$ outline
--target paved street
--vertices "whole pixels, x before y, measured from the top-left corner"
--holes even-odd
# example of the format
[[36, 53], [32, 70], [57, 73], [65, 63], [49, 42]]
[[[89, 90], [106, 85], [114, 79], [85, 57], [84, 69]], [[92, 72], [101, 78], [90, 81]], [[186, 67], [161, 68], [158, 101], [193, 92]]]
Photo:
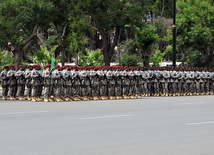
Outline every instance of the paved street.
[[40, 102], [34, 103], [26, 101], [4, 101], [0, 99], [0, 155], [82, 155], [160, 155], [214, 155], [214, 96], [197, 96], [189, 97], [149, 97], [141, 99], [129, 100], [82, 101], [68, 102], [58, 102], [48, 103]]

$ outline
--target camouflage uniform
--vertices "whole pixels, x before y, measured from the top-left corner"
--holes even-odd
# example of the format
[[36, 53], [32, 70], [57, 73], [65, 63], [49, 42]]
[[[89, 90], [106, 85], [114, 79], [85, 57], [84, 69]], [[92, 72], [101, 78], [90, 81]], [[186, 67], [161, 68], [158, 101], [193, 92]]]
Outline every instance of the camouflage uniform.
[[9, 77], [8, 79], [7, 74], [9, 67], [10, 66], [5, 66], [5, 69], [1, 72], [0, 77], [1, 80], [2, 78], [2, 96], [3, 100], [7, 100], [8, 91], [9, 87]]
[[15, 73], [15, 67], [16, 66], [12, 65], [11, 64], [10, 69], [7, 73], [7, 77], [9, 78], [9, 90], [10, 100], [16, 100], [17, 86], [17, 81], [15, 75], [16, 71]]
[[134, 68], [130, 67], [131, 70], [128, 72], [128, 77], [130, 81], [130, 88], [129, 86], [130, 90], [129, 88], [129, 94], [130, 98], [135, 99], [133, 98], [137, 98], [133, 95], [135, 95], [135, 86], [136, 84], [135, 77], [134, 73], [132, 69]]
[[18, 89], [17, 94], [19, 96], [19, 100], [25, 100], [24, 96], [25, 88], [25, 81], [26, 83], [25, 78], [25, 72], [23, 71], [23, 67], [21, 64], [18, 68], [20, 69], [16, 72], [15, 77], [16, 75]]
[[47, 65], [43, 68], [46, 69], [42, 72], [42, 76], [44, 80], [43, 84], [44, 82], [44, 102], [52, 102], [51, 97], [50, 99], [51, 93], [51, 88], [52, 82], [50, 69], [51, 65]]
[[56, 65], [54, 71], [52, 73], [51, 77], [53, 81], [53, 90], [54, 100], [57, 101], [62, 101], [60, 98], [61, 84], [61, 79], [59, 69], [60, 66], [58, 65]]
[[99, 72], [98, 70], [98, 75], [100, 82], [100, 87], [99, 85], [100, 91], [99, 93], [100, 95], [99, 99], [104, 99], [102, 100], [107, 99], [107, 85], [106, 72], [105, 74], [104, 70], [100, 70]]
[[111, 69], [110, 67], [106, 74], [106, 75], [108, 82], [108, 86], [107, 84], [108, 90], [108, 95], [110, 99], [115, 99], [115, 82], [113, 72]]
[[81, 94], [80, 85], [81, 85], [80, 80], [80, 78], [78, 68], [77, 66], [72, 66], [74, 67], [70, 68], [74, 70], [71, 70], [71, 74], [70, 76], [72, 81], [72, 85], [70, 94], [70, 98], [72, 98], [74, 100], [80, 100], [80, 98], [79, 98]]
[[91, 72], [90, 70], [89, 75], [91, 83], [91, 94], [94, 100], [99, 100], [98, 95], [99, 97], [99, 91], [100, 87], [99, 89], [100, 82], [97, 74], [97, 71], [94, 67], [93, 65]]
[[33, 65], [33, 70], [31, 71], [31, 75], [32, 81], [31, 79], [32, 89], [32, 93], [31, 91], [32, 95], [31, 93], [32, 98], [31, 98], [33, 102], [39, 101], [38, 97], [38, 93], [40, 88], [39, 87], [40, 83], [39, 85], [40, 81], [40, 76], [37, 70], [36, 71], [36, 67], [38, 67], [38, 65]]
[[120, 67], [119, 66], [116, 68], [117, 70], [113, 72], [115, 81], [115, 95], [116, 99], [122, 99], [122, 79], [121, 78], [119, 69]]
[[29, 65], [26, 67], [28, 68], [25, 72], [25, 76], [27, 88], [26, 93], [28, 101], [29, 100], [31, 100], [32, 85], [31, 80], [32, 80], [31, 75], [32, 67], [33, 66]]

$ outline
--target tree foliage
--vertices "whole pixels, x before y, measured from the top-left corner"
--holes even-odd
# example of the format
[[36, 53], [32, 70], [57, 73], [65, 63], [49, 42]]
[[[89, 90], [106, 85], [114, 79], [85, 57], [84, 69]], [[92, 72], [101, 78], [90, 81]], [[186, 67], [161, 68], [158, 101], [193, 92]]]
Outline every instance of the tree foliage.
[[79, 57], [80, 59], [79, 65], [84, 66], [100, 66], [104, 64], [104, 61], [103, 56], [100, 51], [99, 49], [95, 50], [95, 51], [87, 49], [86, 50], [86, 54], [85, 54], [82, 52]]

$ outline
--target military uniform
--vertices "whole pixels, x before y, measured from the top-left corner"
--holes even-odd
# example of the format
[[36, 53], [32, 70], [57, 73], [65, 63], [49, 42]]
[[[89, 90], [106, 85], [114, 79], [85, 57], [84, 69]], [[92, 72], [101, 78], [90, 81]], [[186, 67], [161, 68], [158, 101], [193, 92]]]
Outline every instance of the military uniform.
[[51, 72], [50, 70], [51, 64], [48, 65], [47, 65], [43, 68], [45, 69], [42, 73], [42, 78], [45, 80], [43, 81], [44, 87], [44, 102], [52, 102], [50, 95], [51, 97], [51, 84], [52, 86]]
[[115, 81], [115, 95], [116, 99], [122, 99], [122, 83], [121, 74], [119, 70], [121, 68], [119, 66], [115, 68], [117, 69], [113, 72]]
[[15, 77], [16, 75], [18, 89], [17, 94], [19, 96], [19, 100], [25, 100], [24, 96], [25, 88], [25, 81], [26, 83], [25, 76], [25, 72], [23, 70], [23, 65], [20, 65], [18, 68], [20, 69], [16, 72]]
[[78, 68], [77, 66], [73, 66], [71, 69], [73, 70], [71, 70], [71, 74], [70, 76], [72, 81], [72, 85], [70, 94], [70, 98], [76, 101], [79, 100], [80, 100], [80, 94], [81, 96], [80, 87], [81, 83], [80, 82], [80, 78]]
[[96, 69], [94, 65], [93, 67], [92, 65], [91, 70], [89, 73], [90, 80], [91, 82], [90, 81], [91, 85], [91, 94], [93, 99], [95, 100], [99, 100], [98, 95], [99, 97], [99, 91], [100, 87], [99, 89], [100, 83], [97, 72], [97, 67]]
[[57, 101], [62, 101], [60, 97], [61, 85], [61, 78], [59, 70], [60, 66], [58, 65], [56, 65], [54, 71], [52, 72], [51, 77], [53, 81], [53, 92], [54, 100]]
[[107, 99], [107, 83], [106, 74], [104, 70], [106, 67], [101, 67], [99, 71], [98, 70], [98, 75], [100, 83], [100, 87], [99, 85], [100, 91], [99, 89], [100, 93], [99, 91], [100, 97], [98, 98], [104, 100]]
[[31, 96], [32, 102], [34, 102], [39, 101], [38, 97], [39, 87], [40, 80], [40, 76], [37, 70], [35, 69], [39, 66], [37, 65], [33, 65], [33, 70], [31, 72], [31, 77], [32, 81], [31, 79], [32, 86], [32, 90], [31, 94], [32, 98]]
[[15, 75], [16, 71], [15, 73], [15, 67], [16, 66], [12, 65], [11, 64], [10, 69], [7, 73], [7, 77], [9, 78], [9, 90], [10, 100], [16, 100], [17, 86], [17, 81]]
[[5, 66], [4, 68], [6, 68], [1, 72], [0, 77], [1, 80], [2, 78], [2, 98], [3, 100], [7, 100], [7, 98], [9, 87], [9, 77], [8, 79], [7, 75], [9, 68], [9, 66]]
[[31, 72], [33, 68], [32, 67], [34, 66], [28, 65], [27, 68], [28, 68], [25, 72], [25, 76], [27, 88], [26, 93], [27, 96], [27, 100], [31, 100], [32, 85], [31, 80], [32, 80], [31, 76]]

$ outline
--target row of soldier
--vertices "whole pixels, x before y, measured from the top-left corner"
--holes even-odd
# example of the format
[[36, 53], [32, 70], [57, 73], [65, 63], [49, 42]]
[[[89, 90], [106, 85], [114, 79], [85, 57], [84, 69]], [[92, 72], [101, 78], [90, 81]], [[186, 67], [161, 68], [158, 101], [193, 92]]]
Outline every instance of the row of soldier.
[[119, 99], [140, 98], [143, 96], [169, 96], [192, 95], [214, 95], [214, 71], [209, 72], [204, 68], [180, 67], [175, 68], [171, 67], [142, 67], [100, 66], [97, 67], [93, 66], [84, 66], [80, 67], [67, 65], [62, 67], [56, 65], [53, 70], [50, 70], [51, 65], [46, 65], [42, 72], [40, 65], [28, 65], [26, 71], [24, 71], [24, 67], [20, 64], [18, 71], [15, 71], [15, 65], [5, 66], [5, 69], [1, 73], [0, 77], [2, 80], [2, 97], [5, 101], [9, 93], [10, 100], [16, 100], [16, 96], [17, 94], [20, 100], [25, 100], [24, 96], [25, 92], [25, 85], [27, 86], [26, 95], [28, 100], [37, 101], [42, 101], [41, 95], [44, 89], [44, 101], [46, 102], [56, 101], [87, 100], [91, 99], [95, 100], [104, 99]]

